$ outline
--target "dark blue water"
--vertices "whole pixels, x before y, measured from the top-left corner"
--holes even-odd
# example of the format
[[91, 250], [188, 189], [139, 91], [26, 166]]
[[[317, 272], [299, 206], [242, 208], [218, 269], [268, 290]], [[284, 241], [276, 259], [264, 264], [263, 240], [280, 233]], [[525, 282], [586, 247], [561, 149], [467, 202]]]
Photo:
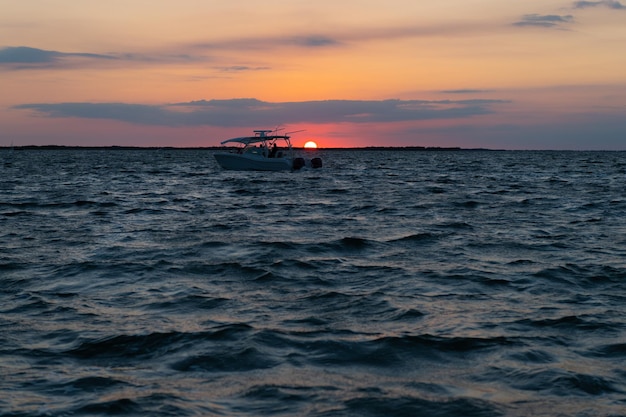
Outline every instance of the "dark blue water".
[[220, 171], [209, 150], [15, 150], [0, 171], [0, 416], [69, 416], [114, 415], [196, 416], [626, 416], [626, 152], [346, 151], [317, 151], [324, 161], [324, 168], [293, 173], [248, 173]]

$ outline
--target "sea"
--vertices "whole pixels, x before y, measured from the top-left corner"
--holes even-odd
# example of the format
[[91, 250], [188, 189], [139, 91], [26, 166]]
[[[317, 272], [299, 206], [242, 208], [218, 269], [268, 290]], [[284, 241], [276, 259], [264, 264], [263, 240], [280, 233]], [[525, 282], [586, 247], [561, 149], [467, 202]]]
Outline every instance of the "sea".
[[71, 416], [626, 416], [626, 152], [356, 149], [306, 151], [323, 160], [323, 168], [289, 172], [238, 172], [221, 170], [209, 149], [18, 149], [0, 151], [0, 417]]

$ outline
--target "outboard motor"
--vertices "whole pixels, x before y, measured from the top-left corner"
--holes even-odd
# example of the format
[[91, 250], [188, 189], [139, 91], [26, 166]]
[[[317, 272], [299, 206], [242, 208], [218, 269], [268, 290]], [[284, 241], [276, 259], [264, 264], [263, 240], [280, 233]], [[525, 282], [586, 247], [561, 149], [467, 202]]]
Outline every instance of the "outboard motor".
[[298, 157], [293, 160], [292, 169], [294, 170], [298, 170], [305, 166], [305, 161], [303, 158], [299, 157]]
[[322, 166], [322, 159], [318, 157], [314, 157], [316, 158], [311, 159], [311, 167], [314, 168], [321, 168]]

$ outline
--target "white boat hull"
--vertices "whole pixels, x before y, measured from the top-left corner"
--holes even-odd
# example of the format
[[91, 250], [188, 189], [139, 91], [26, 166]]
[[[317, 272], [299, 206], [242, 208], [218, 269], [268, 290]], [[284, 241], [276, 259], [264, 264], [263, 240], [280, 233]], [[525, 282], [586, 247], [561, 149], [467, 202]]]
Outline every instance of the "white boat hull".
[[262, 155], [250, 154], [226, 153], [216, 153], [214, 156], [218, 163], [223, 169], [230, 170], [268, 171], [281, 171], [292, 170], [293, 163], [290, 158], [268, 158]]

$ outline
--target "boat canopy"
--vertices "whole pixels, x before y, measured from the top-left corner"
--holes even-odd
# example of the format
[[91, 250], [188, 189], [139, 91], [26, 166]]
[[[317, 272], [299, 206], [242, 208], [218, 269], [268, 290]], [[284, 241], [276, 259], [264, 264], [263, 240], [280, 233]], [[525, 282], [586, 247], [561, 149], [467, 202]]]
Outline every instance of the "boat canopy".
[[[287, 141], [289, 140], [290, 136], [284, 135], [271, 135], [261, 134], [259, 135], [242, 137], [232, 138], [221, 142], [222, 146], [228, 143], [237, 143], [247, 145], [263, 142], [272, 141], [279, 139]], [[257, 131], [260, 132], [267, 132], [265, 131]]]

